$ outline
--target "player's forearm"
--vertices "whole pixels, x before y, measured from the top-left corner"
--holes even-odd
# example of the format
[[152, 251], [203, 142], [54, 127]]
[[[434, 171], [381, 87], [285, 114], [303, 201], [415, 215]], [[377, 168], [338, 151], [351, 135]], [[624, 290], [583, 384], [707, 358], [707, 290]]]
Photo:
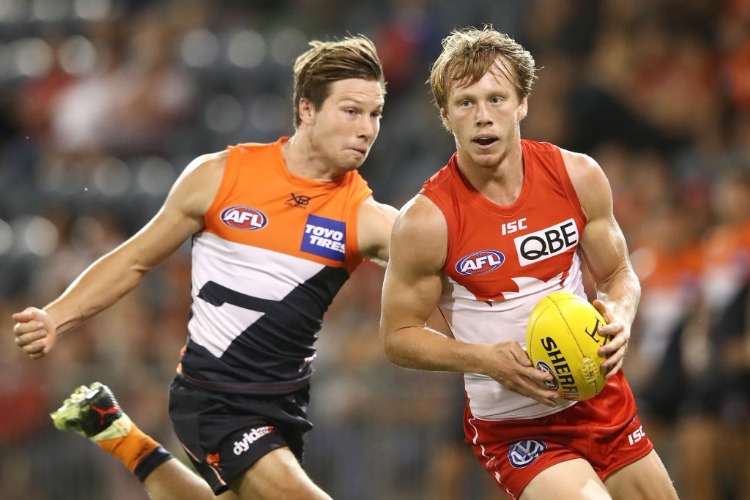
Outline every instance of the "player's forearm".
[[641, 294], [640, 282], [632, 269], [628, 268], [618, 273], [610, 280], [597, 284], [597, 298], [607, 304], [608, 308], [612, 309], [617, 316], [629, 324], [633, 322], [637, 312]]
[[44, 308], [50, 316], [56, 327], [57, 334], [61, 334], [74, 328], [86, 320], [112, 305], [138, 285], [148, 270], [128, 262], [124, 256], [110, 254], [103, 257], [94, 263], [85, 271], [66, 289], [64, 293]]
[[432, 371], [471, 372], [483, 373], [483, 361], [484, 346], [464, 343], [448, 337], [437, 331], [426, 327], [415, 327], [401, 329], [388, 333], [384, 338], [384, 347], [386, 356], [393, 364], [406, 368]]

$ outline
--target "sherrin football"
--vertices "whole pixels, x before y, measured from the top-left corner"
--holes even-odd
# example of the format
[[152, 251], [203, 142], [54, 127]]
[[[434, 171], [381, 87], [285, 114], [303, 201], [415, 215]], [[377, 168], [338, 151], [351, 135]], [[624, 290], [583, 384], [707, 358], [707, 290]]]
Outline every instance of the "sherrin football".
[[605, 358], [597, 353], [598, 349], [608, 341], [611, 337], [599, 335], [598, 328], [606, 323], [599, 312], [585, 299], [571, 292], [560, 291], [549, 294], [539, 301], [530, 314], [526, 334], [527, 352], [534, 366], [553, 375], [554, 379], [544, 384], [549, 388], [555, 390], [565, 399], [580, 401], [592, 398], [602, 390], [606, 381], [601, 365]]

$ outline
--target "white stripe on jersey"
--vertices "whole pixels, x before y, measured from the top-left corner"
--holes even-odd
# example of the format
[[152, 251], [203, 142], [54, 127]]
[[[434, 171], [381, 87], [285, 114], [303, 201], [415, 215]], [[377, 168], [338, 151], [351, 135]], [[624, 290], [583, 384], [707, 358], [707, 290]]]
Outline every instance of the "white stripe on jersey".
[[[581, 263], [579, 255], [575, 254], [566, 282], [561, 283], [562, 273], [546, 282], [526, 277], [513, 278], [518, 285], [519, 292], [503, 292], [507, 300], [487, 302], [477, 301], [475, 296], [469, 290], [448, 278], [444, 286], [439, 305], [456, 339], [466, 343], [486, 344], [517, 340], [525, 349], [526, 327], [531, 311], [538, 301], [553, 291], [564, 290], [585, 296], [580, 269]], [[486, 420], [516, 419], [535, 418], [557, 412], [575, 403], [567, 402], [554, 408], [548, 407], [508, 389], [488, 376], [474, 373], [466, 373], [463, 377], [471, 411], [474, 416]]]
[[226, 303], [216, 307], [197, 296], [206, 283], [210, 281], [241, 294], [265, 300], [280, 301], [302, 283], [322, 270], [326, 266], [305, 259], [251, 246], [235, 243], [206, 232], [195, 238], [192, 251], [192, 317], [188, 324], [191, 340], [204, 347], [214, 356], [220, 357], [236, 337], [263, 316], [263, 312], [253, 310]]

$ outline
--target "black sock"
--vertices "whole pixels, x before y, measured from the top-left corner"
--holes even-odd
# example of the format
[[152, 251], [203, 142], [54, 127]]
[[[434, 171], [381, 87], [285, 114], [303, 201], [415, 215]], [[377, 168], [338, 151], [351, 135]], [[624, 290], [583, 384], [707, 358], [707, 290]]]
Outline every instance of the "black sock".
[[133, 472], [142, 483], [159, 465], [172, 458], [173, 458], [172, 454], [161, 446], [158, 446], [142, 460], [138, 463]]

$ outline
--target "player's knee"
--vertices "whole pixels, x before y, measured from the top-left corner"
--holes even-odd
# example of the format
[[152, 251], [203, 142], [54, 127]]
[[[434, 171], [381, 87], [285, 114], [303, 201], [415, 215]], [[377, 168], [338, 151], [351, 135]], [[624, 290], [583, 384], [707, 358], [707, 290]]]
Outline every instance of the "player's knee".
[[230, 489], [241, 499], [274, 500], [282, 499], [289, 500], [330, 500], [329, 496], [313, 482], [295, 460], [290, 461], [283, 451], [266, 456], [254, 466], [230, 484]]
[[289, 478], [289, 480], [272, 484], [267, 484], [260, 487], [257, 485], [242, 488], [236, 494], [242, 500], [248, 499], [259, 500], [331, 500], [329, 496], [325, 493], [311, 481], [305, 481]]
[[290, 481], [281, 486], [279, 493], [279, 495], [274, 498], [282, 498], [292, 500], [304, 500], [308, 499], [315, 500], [330, 500], [330, 497], [321, 489], [310, 480], [305, 478], [300, 478], [300, 480]]

